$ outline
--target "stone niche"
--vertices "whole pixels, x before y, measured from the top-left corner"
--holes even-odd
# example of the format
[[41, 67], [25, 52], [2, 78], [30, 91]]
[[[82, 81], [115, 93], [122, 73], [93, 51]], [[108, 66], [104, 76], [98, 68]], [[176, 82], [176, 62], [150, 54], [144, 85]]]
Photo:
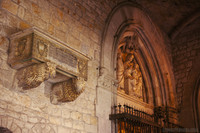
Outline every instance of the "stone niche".
[[134, 56], [135, 52], [137, 52], [138, 47], [139, 43], [138, 38], [139, 40], [137, 33], [133, 32], [132, 35], [124, 36], [120, 41], [119, 46], [118, 44], [117, 59], [117, 69], [116, 74], [118, 82], [118, 91], [135, 98], [140, 100], [143, 101], [143, 79], [142, 74], [140, 70], [140, 68]]
[[12, 68], [17, 70], [16, 77], [18, 81], [18, 86], [24, 90], [32, 89], [39, 86], [42, 82], [46, 81], [52, 84], [50, 96], [51, 103], [56, 104], [60, 102], [67, 102], [74, 101], [81, 93], [84, 89], [84, 85], [87, 80], [88, 62], [89, 58], [77, 51], [69, 47], [64, 43], [38, 30], [38, 29], [33, 28], [11, 35], [10, 38], [10, 45], [8, 54], [8, 62]]

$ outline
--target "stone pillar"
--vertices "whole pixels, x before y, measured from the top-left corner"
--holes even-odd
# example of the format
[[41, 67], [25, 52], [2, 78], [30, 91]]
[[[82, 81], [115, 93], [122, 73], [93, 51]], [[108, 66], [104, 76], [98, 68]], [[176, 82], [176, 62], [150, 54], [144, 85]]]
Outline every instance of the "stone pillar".
[[[100, 68], [100, 75], [98, 79], [97, 92], [97, 99], [96, 110], [96, 114], [98, 118], [98, 132], [101, 133], [107, 133], [111, 132], [112, 128], [111, 121], [109, 120], [109, 116], [111, 113], [111, 107], [113, 106], [114, 102], [114, 95], [112, 89], [113, 91], [113, 82], [112, 78], [108, 76], [108, 73], [106, 68]], [[116, 86], [115, 89], [117, 89]]]

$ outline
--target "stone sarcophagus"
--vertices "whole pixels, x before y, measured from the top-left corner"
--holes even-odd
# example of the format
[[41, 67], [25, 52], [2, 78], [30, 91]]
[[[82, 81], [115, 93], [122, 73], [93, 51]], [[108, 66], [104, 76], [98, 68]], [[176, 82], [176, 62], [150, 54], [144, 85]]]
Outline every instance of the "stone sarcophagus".
[[[34, 28], [14, 34], [10, 38], [10, 45], [8, 54], [9, 54], [8, 58], [8, 62], [13, 69], [17, 69], [18, 86], [26, 90], [33, 88], [38, 87], [42, 82], [47, 81], [53, 84], [52, 93], [56, 93], [51, 95], [51, 100], [55, 102], [54, 96], [58, 102], [69, 101], [74, 101], [81, 92], [78, 84], [84, 84], [87, 80], [88, 62], [89, 58], [77, 51], [69, 47], [64, 43]], [[59, 84], [70, 84], [68, 85], [62, 85], [62, 90], [58, 95], [58, 88], [61, 88], [60, 85], [56, 85]], [[64, 89], [71, 89], [70, 94], [63, 92], [67, 92], [69, 91]], [[69, 98], [71, 93], [75, 98]], [[81, 89], [84, 89], [83, 85]], [[68, 95], [68, 97], [65, 95], [66, 94]]]

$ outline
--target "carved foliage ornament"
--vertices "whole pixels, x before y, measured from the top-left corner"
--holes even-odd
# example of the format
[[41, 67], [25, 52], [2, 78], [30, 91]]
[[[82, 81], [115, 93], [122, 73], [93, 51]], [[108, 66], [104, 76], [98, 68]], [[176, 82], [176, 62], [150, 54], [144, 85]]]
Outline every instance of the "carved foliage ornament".
[[139, 44], [138, 43], [138, 38], [137, 34], [132, 35], [134, 36], [128, 36], [123, 39], [120, 43], [118, 47], [117, 60], [117, 72], [118, 86], [118, 90], [122, 91], [127, 94], [130, 95], [134, 96], [142, 100], [142, 93], [143, 89], [142, 88], [143, 84], [142, 75], [139, 66], [136, 61], [134, 55], [134, 51], [135, 53], [137, 49]]
[[[37, 87], [43, 82], [46, 81], [53, 83], [52, 87], [53, 86], [51, 94], [51, 99], [52, 103], [56, 103], [53, 101], [62, 102], [67, 102], [75, 100], [83, 91], [84, 85], [87, 78], [88, 58], [84, 56], [79, 53], [75, 52], [75, 50], [69, 49], [63, 44], [57, 41], [52, 37], [46, 35], [35, 29], [30, 29], [25, 31], [15, 34], [10, 37], [10, 46], [9, 53], [8, 62], [12, 68], [17, 69], [16, 77], [18, 80], [18, 86], [26, 90]], [[56, 73], [60, 73], [57, 75], [62, 75], [61, 77], [57, 76], [56, 77]], [[60, 79], [62, 76], [64, 80]]]
[[70, 79], [64, 82], [54, 84], [52, 90], [50, 100], [51, 98], [51, 103], [56, 104], [63, 102], [70, 102], [75, 100], [84, 90], [85, 82], [83, 78], [79, 78], [77, 79]]
[[47, 80], [51, 77], [51, 78], [55, 77], [56, 73], [56, 66], [55, 64], [50, 62], [46, 62], [46, 63], [35, 64], [21, 69], [17, 72], [17, 78], [19, 82], [18, 83], [19, 87], [21, 87], [26, 90], [29, 89], [38, 87], [41, 83]]

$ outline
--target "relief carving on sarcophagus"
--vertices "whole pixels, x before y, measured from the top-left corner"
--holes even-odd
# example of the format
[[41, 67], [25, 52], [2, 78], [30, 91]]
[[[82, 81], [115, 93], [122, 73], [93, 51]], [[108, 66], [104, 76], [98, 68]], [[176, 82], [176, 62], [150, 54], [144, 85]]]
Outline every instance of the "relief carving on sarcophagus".
[[[8, 62], [13, 69], [17, 69], [16, 78], [18, 81], [18, 86], [25, 90], [31, 89], [39, 86], [42, 82], [46, 81], [52, 84], [52, 89], [51, 95], [59, 97], [58, 103], [59, 102], [66, 102], [75, 100], [81, 93], [83, 88], [84, 88], [83, 84], [87, 81], [88, 63], [89, 58], [77, 51], [69, 47], [63, 42], [59, 41], [52, 37], [34, 28], [35, 29], [30, 29], [14, 34], [10, 38], [10, 45], [8, 54], [9, 54], [8, 58]], [[54, 91], [59, 89], [58, 84], [62, 84], [62, 91], [71, 93], [63, 93], [63, 95], [57, 95], [58, 91]], [[52, 97], [51, 97], [51, 101], [56, 101]], [[80, 86], [82, 87], [80, 90]]]
[[120, 42], [118, 46], [117, 57], [117, 69], [116, 74], [118, 82], [118, 90], [125, 93], [126, 94], [137, 98], [142, 100], [143, 96], [143, 81], [142, 74], [140, 70], [140, 68], [136, 60], [134, 55], [137, 50], [138, 44], [138, 38], [137, 34], [132, 34], [134, 35], [124, 37]]

